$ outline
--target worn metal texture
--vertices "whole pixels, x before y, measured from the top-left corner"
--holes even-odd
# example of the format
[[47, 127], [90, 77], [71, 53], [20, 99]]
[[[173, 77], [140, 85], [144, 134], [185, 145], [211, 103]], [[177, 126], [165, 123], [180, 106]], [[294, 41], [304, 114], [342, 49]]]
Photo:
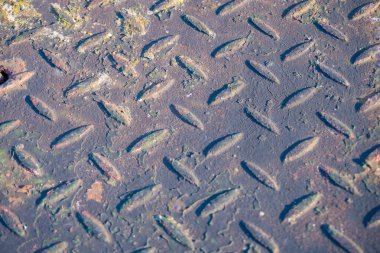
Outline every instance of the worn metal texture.
[[380, 186], [380, 2], [345, 0], [218, 0], [162, 0], [156, 1], [94, 0], [90, 1], [0, 0], [0, 252], [370, 252], [380, 252]]

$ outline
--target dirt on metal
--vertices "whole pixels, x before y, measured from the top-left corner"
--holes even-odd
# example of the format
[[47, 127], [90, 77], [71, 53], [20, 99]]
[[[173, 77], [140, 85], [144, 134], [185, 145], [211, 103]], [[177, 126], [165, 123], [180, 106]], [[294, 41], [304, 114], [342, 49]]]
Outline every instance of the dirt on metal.
[[91, 0], [0, 0], [0, 252], [314, 252], [380, 252], [380, 150], [380, 0], [326, 0]]

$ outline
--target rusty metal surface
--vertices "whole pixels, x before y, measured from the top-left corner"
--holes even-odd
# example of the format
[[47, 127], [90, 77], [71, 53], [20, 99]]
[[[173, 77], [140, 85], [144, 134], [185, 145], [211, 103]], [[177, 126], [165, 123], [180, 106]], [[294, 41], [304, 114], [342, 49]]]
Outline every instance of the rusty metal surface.
[[380, 212], [379, 194], [380, 172], [380, 71], [380, 6], [380, 1], [267, 0], [199, 1], [178, 0], [140, 1], [109, 0], [71, 1], [2, 0], [0, 8], [0, 195], [0, 252], [379, 252]]

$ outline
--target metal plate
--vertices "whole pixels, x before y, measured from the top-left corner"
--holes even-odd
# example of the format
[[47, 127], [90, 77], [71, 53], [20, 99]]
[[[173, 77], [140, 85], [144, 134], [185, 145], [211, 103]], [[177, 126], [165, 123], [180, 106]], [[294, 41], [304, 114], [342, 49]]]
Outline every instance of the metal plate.
[[34, 1], [4, 0], [1, 7], [0, 116], [0, 186], [1, 190], [0, 217], [1, 252], [131, 252], [141, 249], [151, 252], [380, 252], [380, 243], [375, 239], [379, 232], [379, 156], [380, 148], [379, 113], [380, 109], [379, 34], [380, 2], [304, 0], [300, 2], [267, 0], [197, 1], [168, 0], [152, 1], [97, 0], [89, 1]]

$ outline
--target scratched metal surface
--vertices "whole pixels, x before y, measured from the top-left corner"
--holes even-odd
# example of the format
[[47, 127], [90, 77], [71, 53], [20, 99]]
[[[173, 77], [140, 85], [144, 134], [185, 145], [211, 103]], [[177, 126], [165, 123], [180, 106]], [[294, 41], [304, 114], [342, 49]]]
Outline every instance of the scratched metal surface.
[[[380, 139], [379, 120], [380, 104], [379, 39], [380, 1], [356, 1], [277, 1], [273, 0], [197, 1], [166, 0], [162, 1], [36, 1], [2, 0], [0, 31], [1, 38], [0, 59], [0, 195], [0, 252], [330, 252], [379, 252], [379, 166]], [[91, 157], [93, 153], [102, 154], [103, 164]], [[70, 190], [66, 183], [73, 179], [78, 186]], [[68, 136], [63, 133], [82, 126]]]

